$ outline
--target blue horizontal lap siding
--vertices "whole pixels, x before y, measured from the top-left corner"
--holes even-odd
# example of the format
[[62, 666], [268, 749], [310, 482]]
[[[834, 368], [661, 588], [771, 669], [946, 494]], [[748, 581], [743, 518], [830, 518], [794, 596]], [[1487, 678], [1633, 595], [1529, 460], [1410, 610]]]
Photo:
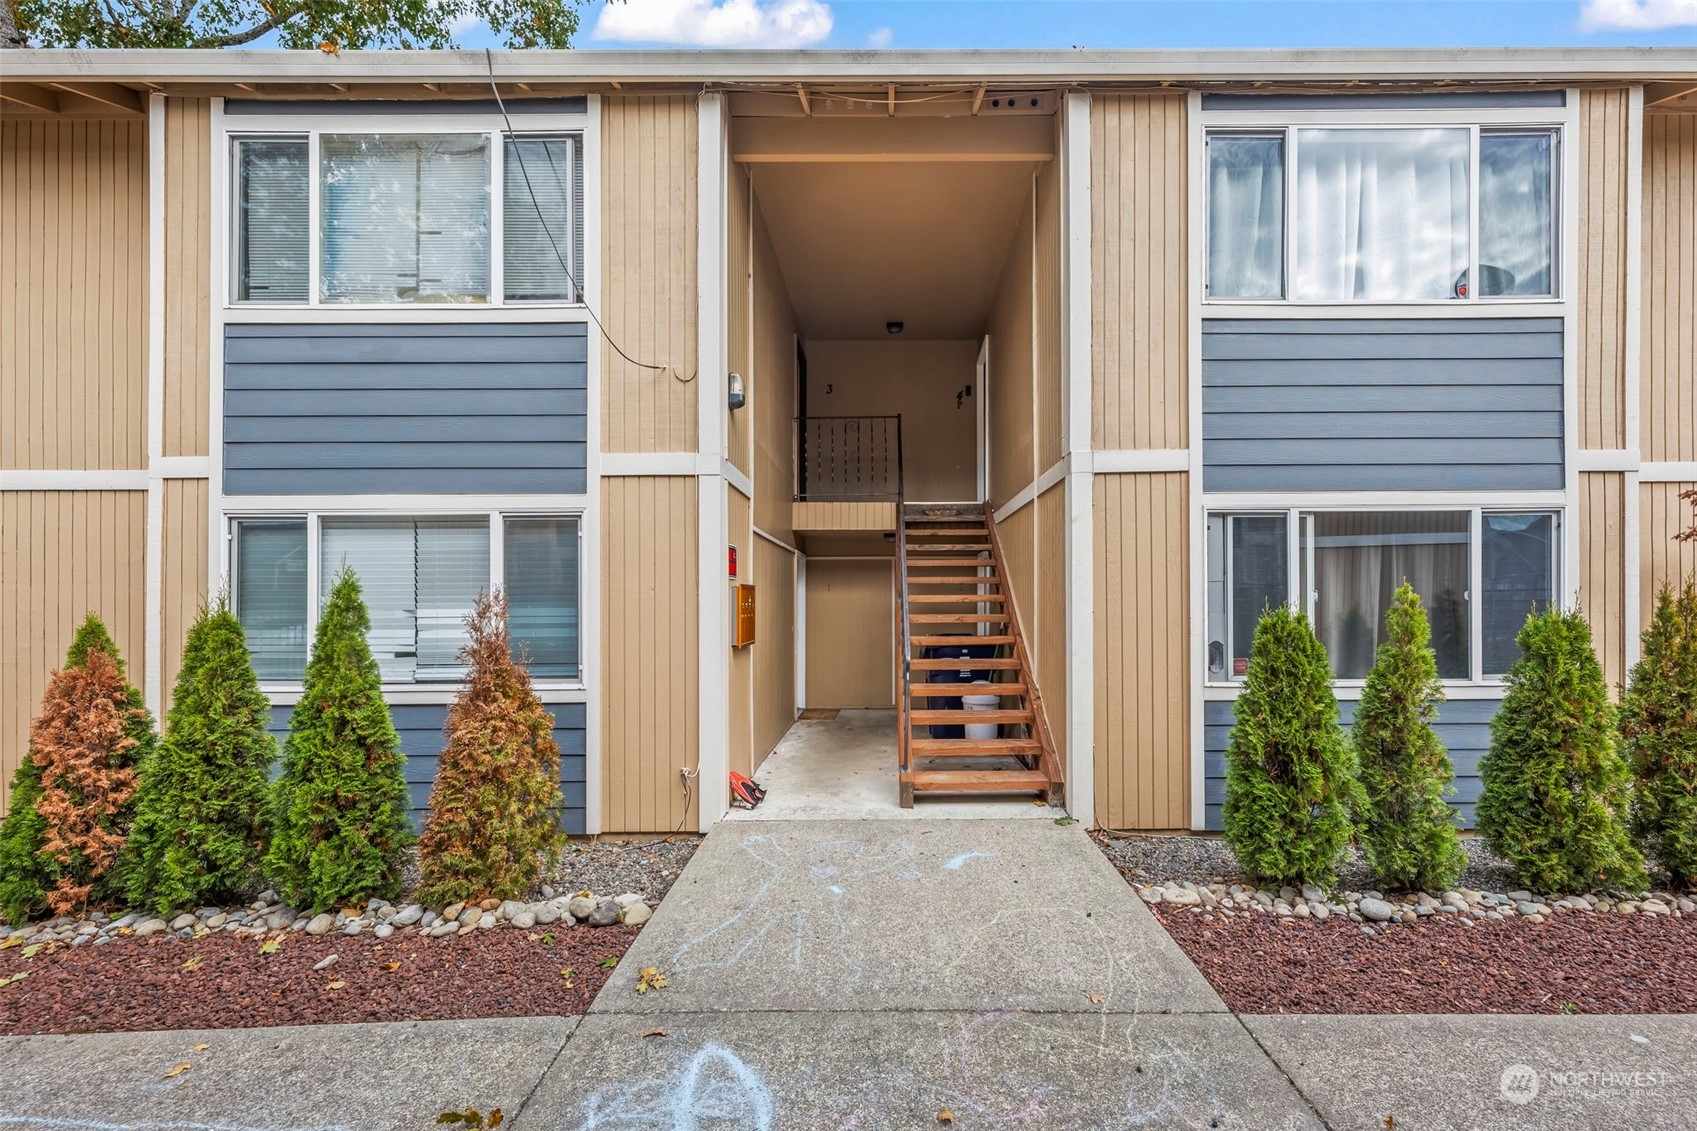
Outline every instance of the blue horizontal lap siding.
[[233, 325], [226, 328], [224, 424], [225, 492], [231, 495], [430, 493], [458, 494], [581, 493], [587, 489], [587, 340], [584, 324], [484, 324], [469, 325]]
[[[439, 757], [445, 742], [446, 705], [391, 705], [390, 713], [400, 738], [414, 824], [421, 827], [437, 771]], [[561, 752], [560, 782], [565, 808], [561, 827], [573, 835], [585, 832], [586, 786], [586, 706], [581, 703], [545, 705], [555, 718], [553, 737]], [[288, 737], [289, 713], [285, 707], [273, 709], [269, 729], [281, 744]]]
[[1212, 319], [1204, 321], [1202, 347], [1204, 489], [1210, 492], [1363, 490], [1559, 490], [1563, 487], [1562, 330], [1560, 319], [1492, 318], [1488, 319]]
[[[1447, 800], [1458, 809], [1461, 827], [1471, 828], [1474, 821], [1474, 806], [1480, 794], [1479, 763], [1489, 745], [1489, 724], [1500, 705], [1500, 700], [1456, 700], [1441, 704], [1434, 730], [1448, 751], [1455, 771], [1454, 791]], [[1204, 703], [1204, 775], [1205, 829], [1216, 831], [1222, 829], [1225, 794], [1225, 755], [1234, 721], [1234, 704], [1230, 701], [1211, 700]], [[1356, 701], [1339, 699], [1340, 725], [1346, 728], [1352, 724]]]

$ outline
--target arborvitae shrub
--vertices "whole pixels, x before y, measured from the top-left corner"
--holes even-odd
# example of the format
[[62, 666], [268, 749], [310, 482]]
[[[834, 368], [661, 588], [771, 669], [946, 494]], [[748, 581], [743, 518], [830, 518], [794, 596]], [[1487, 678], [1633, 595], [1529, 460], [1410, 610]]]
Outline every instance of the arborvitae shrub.
[[1642, 657], [1633, 668], [1620, 707], [1620, 723], [1624, 755], [1634, 774], [1633, 826], [1639, 846], [1656, 864], [1676, 891], [1697, 887], [1697, 583], [1688, 580], [1677, 595], [1665, 585], [1658, 594], [1655, 616], [1642, 635]]
[[1418, 595], [1406, 581], [1398, 587], [1386, 617], [1387, 637], [1379, 649], [1356, 709], [1350, 740], [1359, 766], [1364, 805], [1356, 812], [1359, 845], [1370, 871], [1386, 890], [1443, 890], [1453, 885], [1467, 864], [1454, 821], [1456, 811], [1444, 800], [1453, 780], [1453, 766], [1432, 725], [1444, 696], [1430, 642], [1430, 628]]
[[1513, 863], [1519, 882], [1532, 889], [1553, 893], [1600, 888], [1641, 889], [1647, 881], [1641, 857], [1630, 842], [1628, 827], [1631, 775], [1615, 744], [1615, 713], [1585, 618], [1578, 612], [1551, 610], [1531, 616], [1516, 637], [1521, 655], [1506, 674], [1506, 695], [1491, 724], [1491, 746], [1481, 762], [1482, 794], [1476, 810], [1477, 826], [1495, 852]]
[[[63, 851], [47, 852], [51, 829], [39, 806], [47, 795], [49, 808], [74, 809], [80, 788], [57, 778], [50, 796], [47, 786], [46, 762], [38, 756], [32, 727], [31, 744], [12, 779], [7, 818], [0, 826], [0, 914], [16, 925], [48, 911], [50, 891], [88, 889], [86, 898], [104, 902], [122, 894], [122, 861], [100, 867], [97, 874], [89, 874], [88, 863], [68, 842]], [[68, 650], [64, 670], [54, 678], [87, 666], [90, 654], [97, 652], [108, 658], [118, 683], [112, 708], [120, 717], [123, 740], [82, 768], [96, 776], [92, 782], [101, 859], [111, 837], [121, 838], [129, 829], [132, 811], [131, 794], [110, 787], [151, 755], [154, 741], [153, 726], [140, 691], [123, 681], [124, 665], [116, 646], [99, 617], [90, 612], [79, 627]], [[58, 697], [65, 689], [63, 684], [50, 683], [42, 708], [45, 715], [49, 696]]]
[[1306, 616], [1283, 606], [1265, 611], [1256, 628], [1245, 682], [1235, 705], [1235, 721], [1227, 751], [1227, 788], [1224, 810], [1224, 837], [1246, 871], [1257, 880], [1329, 884], [1352, 833], [1350, 810], [1360, 793], [1353, 762], [1338, 721], [1338, 711], [1325, 649], [1314, 634]]
[[356, 576], [346, 567], [338, 574], [319, 620], [299, 702], [292, 713], [281, 775], [274, 788], [272, 837], [265, 868], [294, 906], [316, 910], [364, 903], [372, 898], [391, 898], [398, 893], [406, 850], [412, 839], [406, 822], [409, 806], [398, 736], [380, 692], [381, 675], [365, 639], [371, 623]]
[[152, 907], [157, 912], [234, 900], [256, 877], [263, 853], [269, 800], [269, 776], [277, 745], [266, 729], [269, 705], [251, 665], [242, 625], [222, 600], [212, 609], [203, 608], [188, 635], [168, 717], [169, 727], [153, 758], [142, 768], [128, 853], [127, 888], [132, 905]]
[[480, 597], [467, 619], [470, 639], [460, 654], [468, 674], [446, 719], [446, 738], [431, 796], [430, 809], [420, 842], [421, 901], [444, 904], [474, 898], [522, 898], [557, 857], [561, 839], [558, 820], [560, 752], [552, 737], [553, 719], [533, 691], [526, 662], [515, 661], [510, 650], [506, 598], [498, 593]]

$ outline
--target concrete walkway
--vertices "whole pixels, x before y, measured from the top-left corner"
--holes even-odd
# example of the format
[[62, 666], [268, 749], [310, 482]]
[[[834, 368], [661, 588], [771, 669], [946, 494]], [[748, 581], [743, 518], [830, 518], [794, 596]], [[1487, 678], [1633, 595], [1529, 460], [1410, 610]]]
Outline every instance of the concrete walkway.
[[[724, 823], [708, 839], [585, 1017], [0, 1040], [0, 1131], [372, 1131], [428, 1128], [443, 1109], [501, 1107], [517, 1131], [766, 1131], [773, 1128], [934, 1128], [945, 1110], [962, 1129], [1241, 1128], [1252, 1131], [1516, 1128], [1690, 1128], [1697, 1067], [1697, 1027], [1689, 1017], [1234, 1017], [1079, 829], [1034, 821], [897, 821]], [[638, 995], [641, 968], [665, 970], [668, 988]]]

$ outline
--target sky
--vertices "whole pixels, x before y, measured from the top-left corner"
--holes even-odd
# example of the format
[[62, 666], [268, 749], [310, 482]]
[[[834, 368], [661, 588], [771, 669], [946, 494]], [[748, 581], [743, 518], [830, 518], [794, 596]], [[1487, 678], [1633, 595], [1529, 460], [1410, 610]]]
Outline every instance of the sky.
[[[585, 8], [578, 48], [696, 47], [701, 48], [1088, 48], [1654, 45], [1697, 46], [1697, 0], [1020, 0], [628, 0], [609, 4], [601, 0]], [[471, 27], [458, 37], [464, 47], [498, 46], [482, 27]]]

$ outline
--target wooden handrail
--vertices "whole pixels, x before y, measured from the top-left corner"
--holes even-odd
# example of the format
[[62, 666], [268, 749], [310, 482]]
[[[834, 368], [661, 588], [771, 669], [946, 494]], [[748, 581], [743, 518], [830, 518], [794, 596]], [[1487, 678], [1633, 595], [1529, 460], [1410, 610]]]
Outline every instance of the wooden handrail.
[[[1028, 702], [1033, 715], [1033, 736], [1039, 745], [1039, 767], [1048, 777], [1051, 785], [1048, 803], [1056, 806], [1064, 804], [1064, 776], [1039, 689], [1036, 669], [1027, 649], [1017, 601], [1010, 599], [1002, 608], [1009, 618], [1009, 633], [1015, 638], [1013, 643], [1014, 657], [1028, 674]], [[999, 539], [993, 508], [987, 501], [984, 505], [985, 522], [992, 554], [1005, 592], [1011, 597], [1014, 591], [1013, 583]]]

